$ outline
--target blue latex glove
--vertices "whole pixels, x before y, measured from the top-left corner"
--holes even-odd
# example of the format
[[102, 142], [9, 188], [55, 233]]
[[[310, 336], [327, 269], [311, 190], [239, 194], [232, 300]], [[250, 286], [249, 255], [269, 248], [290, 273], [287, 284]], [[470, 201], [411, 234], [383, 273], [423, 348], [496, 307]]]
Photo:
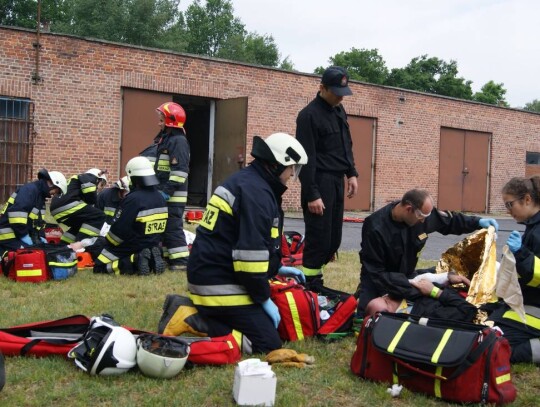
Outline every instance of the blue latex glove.
[[166, 201], [168, 201], [170, 197], [170, 195], [169, 195], [163, 191], [159, 191], [162, 196], [165, 200]]
[[33, 244], [33, 242], [29, 235], [26, 235], [20, 238], [20, 240], [25, 244], [28, 246], [34, 245]]
[[47, 243], [48, 243], [47, 239], [43, 237], [40, 237], [41, 242], [46, 244]]
[[286, 266], [281, 266], [278, 271], [278, 275], [286, 277], [291, 277], [296, 279], [299, 283], [304, 284], [305, 284], [306, 280], [304, 273], [300, 270], [294, 267]]
[[481, 218], [479, 221], [479, 226], [483, 228], [488, 228], [489, 226], [493, 226], [497, 232], [499, 227], [498, 223], [495, 219], [491, 218]]
[[521, 248], [522, 244], [522, 239], [520, 233], [517, 231], [512, 231], [509, 236], [506, 243], [509, 249], [512, 253], [515, 253]]
[[265, 302], [261, 304], [264, 310], [270, 318], [274, 324], [275, 328], [277, 329], [281, 319], [278, 308], [269, 297]]

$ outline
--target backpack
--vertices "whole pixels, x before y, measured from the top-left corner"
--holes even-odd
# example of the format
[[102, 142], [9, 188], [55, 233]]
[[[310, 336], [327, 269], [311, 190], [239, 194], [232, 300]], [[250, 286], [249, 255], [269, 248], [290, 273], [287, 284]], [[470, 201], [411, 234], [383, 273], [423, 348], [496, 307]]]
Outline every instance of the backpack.
[[357, 303], [357, 298], [353, 295], [325, 287], [322, 289], [323, 293], [317, 293], [307, 290], [303, 285], [299, 284], [293, 279], [286, 279], [279, 277], [270, 281], [271, 299], [279, 309], [281, 321], [277, 329], [282, 340], [295, 341], [304, 339], [312, 335], [319, 339], [328, 340], [337, 339], [352, 334], [353, 317], [356, 311]]
[[281, 249], [282, 259], [282, 264], [285, 266], [295, 266], [302, 265], [303, 252], [305, 244], [304, 236], [298, 232], [294, 231], [284, 231], [282, 235]]

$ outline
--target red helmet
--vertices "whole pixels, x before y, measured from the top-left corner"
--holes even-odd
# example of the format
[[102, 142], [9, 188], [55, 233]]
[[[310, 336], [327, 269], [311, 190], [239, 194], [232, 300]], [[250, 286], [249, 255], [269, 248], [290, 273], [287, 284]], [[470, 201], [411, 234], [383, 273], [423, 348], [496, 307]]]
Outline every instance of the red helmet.
[[158, 107], [156, 110], [160, 112], [164, 115], [165, 119], [165, 126], [170, 127], [183, 128], [184, 124], [186, 120], [186, 115], [184, 110], [179, 104], [171, 102], [167, 102]]

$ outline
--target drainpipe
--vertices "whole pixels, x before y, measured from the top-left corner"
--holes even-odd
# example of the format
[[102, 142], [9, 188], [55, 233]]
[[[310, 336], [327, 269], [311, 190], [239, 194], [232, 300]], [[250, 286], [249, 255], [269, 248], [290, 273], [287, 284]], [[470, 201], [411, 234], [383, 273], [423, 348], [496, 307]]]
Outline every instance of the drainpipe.
[[32, 82], [35, 84], [39, 84], [42, 80], [39, 69], [40, 53], [41, 46], [40, 42], [41, 12], [41, 0], [38, 0], [37, 5], [36, 38], [36, 42], [33, 43], [33, 47], [35, 48], [35, 70], [32, 75]]

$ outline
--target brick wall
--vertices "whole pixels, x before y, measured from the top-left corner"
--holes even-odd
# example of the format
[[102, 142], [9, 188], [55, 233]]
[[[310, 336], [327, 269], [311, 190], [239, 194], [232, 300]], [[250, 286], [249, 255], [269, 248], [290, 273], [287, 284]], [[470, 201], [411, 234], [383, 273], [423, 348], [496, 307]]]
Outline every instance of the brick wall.
[[[163, 92], [221, 99], [248, 97], [247, 145], [249, 152], [253, 135], [266, 135], [278, 131], [294, 134], [296, 114], [316, 95], [319, 78], [313, 75], [295, 73], [187, 55], [45, 33], [41, 35], [40, 72], [42, 83], [32, 84], [32, 75], [35, 70], [35, 32], [0, 26], [0, 96], [30, 98], [35, 104], [36, 146], [34, 152], [34, 168], [45, 167], [61, 171], [69, 175], [97, 166], [111, 169], [111, 179], [118, 176], [122, 109], [121, 88], [128, 87]], [[437, 200], [440, 127], [448, 127], [492, 133], [490, 163], [489, 212], [504, 212], [500, 196], [500, 189], [510, 177], [525, 175], [525, 151], [540, 151], [540, 115], [391, 88], [354, 82], [350, 84], [354, 95], [345, 99], [345, 106], [349, 114], [377, 118], [374, 193], [374, 207], [379, 208], [390, 200], [398, 198], [410, 187], [428, 188]], [[284, 197], [284, 208], [295, 209], [299, 207], [299, 184], [293, 184]]]

